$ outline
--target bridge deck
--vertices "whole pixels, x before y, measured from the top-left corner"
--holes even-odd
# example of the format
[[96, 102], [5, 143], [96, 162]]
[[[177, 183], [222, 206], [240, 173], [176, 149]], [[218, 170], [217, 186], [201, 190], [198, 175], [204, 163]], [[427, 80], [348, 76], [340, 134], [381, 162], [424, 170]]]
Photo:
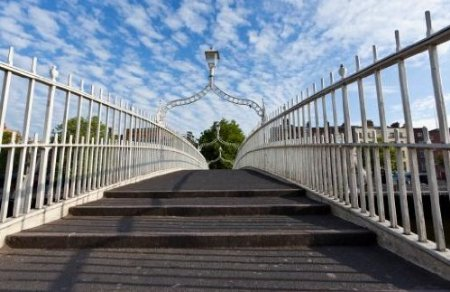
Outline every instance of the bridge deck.
[[151, 191], [171, 191], [169, 192], [206, 190], [211, 191], [242, 191], [265, 190], [277, 190], [281, 189], [298, 190], [294, 185], [274, 179], [252, 170], [200, 170], [192, 171], [186, 170], [177, 172], [132, 184], [115, 189], [114, 192], [128, 192]]
[[31, 287], [35, 291], [43, 290], [52, 291], [107, 291], [120, 288], [125, 291], [153, 291], [173, 287], [185, 291], [314, 291], [335, 290], [386, 291], [411, 290], [422, 291], [426, 289], [448, 291], [450, 285], [439, 278], [434, 276], [375, 246], [367, 247], [334, 247], [321, 247], [272, 248], [194, 249], [96, 249], [66, 250], [5, 249], [0, 251], [0, 274], [1, 290], [23, 290]]
[[71, 209], [71, 215], [61, 220], [11, 236], [7, 240], [10, 246], [0, 250], [0, 290], [60, 290], [83, 291], [120, 289], [145, 291], [176, 287], [184, 291], [214, 290], [279, 291], [322, 290], [332, 289], [337, 290], [450, 290], [450, 283], [411, 264], [374, 244], [374, 235], [366, 230], [332, 216], [327, 206], [310, 200], [297, 187], [251, 171], [183, 171], [145, 181], [107, 192], [104, 199]]

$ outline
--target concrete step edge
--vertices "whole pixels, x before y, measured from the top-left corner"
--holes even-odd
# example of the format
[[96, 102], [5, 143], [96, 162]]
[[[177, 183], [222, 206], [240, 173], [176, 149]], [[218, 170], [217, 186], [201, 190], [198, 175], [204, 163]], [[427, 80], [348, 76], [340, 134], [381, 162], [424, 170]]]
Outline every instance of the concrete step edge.
[[121, 233], [108, 233], [102, 234], [94, 233], [23, 233], [7, 236], [6, 241], [11, 248], [93, 248], [99, 247], [122, 248], [160, 248], [164, 247], [177, 248], [224, 247], [245, 247], [288, 246], [342, 245], [364, 245], [376, 243], [375, 234], [363, 229], [347, 229], [343, 230], [325, 230], [262, 232], [203, 232], [193, 233], [183, 232]]
[[109, 198], [148, 198], [152, 197], [163, 198], [195, 197], [234, 197], [257, 196], [270, 196], [274, 197], [285, 196], [301, 196], [305, 194], [303, 190], [299, 189], [273, 189], [268, 190], [203, 190], [181, 191], [173, 190], [175, 191], [155, 191], [139, 190], [127, 191], [113, 190], [104, 192], [104, 197]]
[[70, 208], [69, 213], [74, 216], [190, 216], [200, 216], [241, 215], [295, 215], [330, 214], [330, 206], [323, 204], [289, 204], [287, 205], [225, 205], [221, 206], [207, 205], [175, 205], [157, 206], [151, 205], [145, 206], [79, 206]]

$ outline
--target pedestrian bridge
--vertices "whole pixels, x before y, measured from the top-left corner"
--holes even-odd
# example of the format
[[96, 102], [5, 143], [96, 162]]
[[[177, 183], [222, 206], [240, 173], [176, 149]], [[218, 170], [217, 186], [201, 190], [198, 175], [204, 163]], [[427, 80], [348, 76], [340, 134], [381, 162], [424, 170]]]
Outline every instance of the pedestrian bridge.
[[[212, 171], [199, 151], [183, 137], [152, 118], [150, 114], [103, 95], [103, 91], [85, 91], [83, 85], [73, 86], [71, 76], [66, 83], [60, 82], [55, 66], [50, 72], [50, 79], [36, 74], [37, 62], [34, 58], [29, 71], [15, 66], [12, 48], [6, 63], [0, 63], [3, 74], [0, 106], [0, 150], [2, 181], [0, 216], [0, 271], [1, 290], [77, 290], [112, 289], [143, 290], [173, 287], [185, 290], [284, 290], [288, 291], [338, 289], [347, 290], [450, 289], [450, 202], [450, 138], [437, 47], [450, 41], [450, 26], [433, 33], [430, 14], [426, 13], [427, 36], [416, 43], [403, 47], [396, 31], [396, 52], [378, 60], [376, 47], [373, 48], [373, 63], [362, 69], [356, 56], [356, 71], [348, 75], [344, 65], [339, 68], [340, 79], [336, 81], [331, 73], [327, 86], [322, 79], [320, 89], [313, 85], [301, 99], [293, 100], [263, 118], [241, 145], [232, 170]], [[438, 121], [438, 140], [432, 139], [428, 130], [413, 128], [406, 61], [419, 54], [427, 54], [431, 78]], [[397, 70], [405, 126], [401, 128], [387, 127], [381, 74], [388, 68]], [[11, 95], [24, 94], [23, 128], [20, 132], [6, 129], [5, 118], [19, 106], [11, 101]], [[360, 112], [358, 116], [351, 116], [348, 87], [356, 84]], [[363, 82], [364, 78], [373, 78], [376, 91], [376, 103], [367, 103]], [[379, 127], [371, 127], [367, 118], [367, 107], [376, 107], [379, 115]], [[39, 109], [35, 95], [42, 95], [45, 89], [45, 108], [39, 121], [32, 118]], [[42, 123], [42, 136], [31, 135], [34, 123]], [[56, 115], [62, 115], [62, 124], [55, 128]], [[17, 91], [17, 79], [26, 84]], [[442, 160], [442, 169], [438, 168], [437, 159]]]

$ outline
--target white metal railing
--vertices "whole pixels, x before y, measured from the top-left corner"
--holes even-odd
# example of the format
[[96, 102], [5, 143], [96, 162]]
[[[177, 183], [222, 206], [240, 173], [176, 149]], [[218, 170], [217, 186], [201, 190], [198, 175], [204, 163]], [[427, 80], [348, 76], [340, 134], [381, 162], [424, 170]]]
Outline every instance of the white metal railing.
[[[346, 69], [341, 65], [339, 73], [343, 78], [335, 83], [330, 72], [330, 85], [325, 88], [323, 78], [319, 92], [313, 84], [312, 94], [307, 90], [305, 99], [293, 101], [268, 116], [268, 120], [252, 132], [239, 149], [234, 168], [251, 167], [259, 168], [292, 180], [319, 195], [333, 199], [343, 207], [358, 210], [364, 217], [399, 231], [405, 236], [417, 234], [416, 243], [425, 243], [429, 240], [433, 241], [436, 254], [447, 252], [441, 211], [440, 198], [447, 200], [450, 189], [450, 179], [438, 181], [435, 168], [435, 157], [439, 154], [443, 158], [446, 179], [450, 177], [450, 140], [438, 59], [437, 46], [450, 41], [450, 25], [437, 32], [432, 32], [430, 12], [426, 12], [427, 34], [425, 38], [405, 48], [401, 48], [399, 33], [395, 31], [396, 52], [382, 59], [377, 60], [377, 48], [373, 47], [373, 63], [365, 68], [360, 68], [359, 59], [356, 55], [356, 72], [346, 77]], [[413, 129], [405, 60], [421, 53], [428, 53], [432, 84], [439, 125], [440, 142], [431, 143], [428, 129]], [[389, 67], [397, 70], [405, 127], [393, 129], [387, 126], [381, 72]], [[377, 139], [377, 131], [367, 123], [367, 108], [363, 80], [367, 77], [374, 77], [377, 105], [380, 124], [378, 131], [381, 137]], [[357, 86], [360, 114], [353, 116], [353, 121], [361, 121], [361, 127], [355, 127], [350, 116], [348, 88], [351, 84]], [[419, 161], [424, 163], [427, 183], [421, 183], [424, 179], [419, 171]], [[391, 157], [396, 157], [397, 173], [393, 173]], [[342, 113], [338, 112], [337, 102], [342, 101]], [[415, 133], [423, 137], [422, 142], [415, 140]], [[344, 123], [340, 127], [337, 120], [340, 114]], [[431, 213], [431, 218], [425, 216], [426, 211]], [[409, 159], [405, 166], [403, 156]], [[426, 195], [426, 206], [423, 199]], [[408, 168], [410, 175], [405, 172]]]
[[[86, 193], [158, 171], [180, 168], [208, 168], [206, 160], [194, 146], [180, 135], [158, 124], [144, 111], [112, 101], [110, 96], [104, 97], [101, 88], [97, 97], [92, 86], [90, 94], [83, 91], [83, 80], [79, 88], [74, 88], [70, 74], [66, 85], [57, 81], [58, 73], [55, 66], [50, 71], [51, 79], [36, 75], [37, 60], [33, 59], [30, 72], [13, 66], [13, 49], [10, 48], [7, 64], [0, 62], [0, 72], [4, 74], [0, 102], [0, 155], [1, 163], [0, 176], [2, 181], [1, 192], [0, 226], [11, 218], [15, 218], [28, 214], [34, 209], [39, 209]], [[13, 77], [26, 81], [28, 85], [24, 99], [26, 103], [23, 118], [22, 132], [8, 131], [5, 127], [6, 113], [19, 105], [8, 102], [12, 94], [11, 81]], [[36, 106], [36, 88], [38, 84], [48, 90], [44, 98], [45, 109], [33, 117], [32, 112], [42, 110]], [[42, 123], [43, 119], [43, 137], [30, 134], [33, 123]], [[60, 127], [56, 129], [54, 116], [57, 111], [64, 111]], [[23, 116], [14, 116], [15, 120]], [[60, 107], [54, 106], [57, 101]], [[75, 103], [76, 109], [71, 108]]]

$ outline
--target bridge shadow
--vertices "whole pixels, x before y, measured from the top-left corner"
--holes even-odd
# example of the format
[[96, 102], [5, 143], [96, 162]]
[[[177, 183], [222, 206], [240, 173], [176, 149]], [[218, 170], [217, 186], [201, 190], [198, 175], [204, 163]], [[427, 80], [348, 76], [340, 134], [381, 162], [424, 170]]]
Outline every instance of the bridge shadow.
[[172, 191], [178, 191], [182, 189], [182, 188], [186, 183], [191, 176], [192, 176], [193, 172], [187, 172], [179, 178], [173, 186]]
[[264, 172], [261, 170], [255, 170], [251, 168], [244, 168], [240, 170], [246, 172], [250, 175], [261, 180], [264, 180], [270, 182], [274, 184], [283, 185], [287, 187], [292, 188], [298, 189], [299, 187], [296, 185], [280, 177], [276, 177], [276, 178], [272, 175], [270, 173]]
[[[76, 291], [76, 287], [81, 283], [88, 283], [91, 281], [85, 281], [84, 275], [86, 274], [85, 268], [90, 266], [90, 262], [95, 256], [95, 249], [78, 249], [74, 250], [72, 255], [66, 258], [61, 270], [49, 283], [48, 289], [43, 289], [47, 291]], [[117, 228], [117, 232], [122, 233], [130, 233], [134, 231], [134, 217], [123, 216], [119, 221]], [[111, 241], [116, 241], [121, 239], [119, 238], [115, 240], [107, 239], [103, 242], [97, 240], [95, 245], [102, 245], [112, 243]], [[85, 291], [92, 290], [89, 288], [87, 289], [82, 289]], [[45, 260], [42, 264], [42, 265], [46, 265]], [[60, 252], [65, 253], [61, 249]], [[98, 267], [96, 264], [94, 268]], [[72, 275], [69, 278], [68, 275]], [[110, 274], [109, 272], [105, 274]], [[97, 284], [91, 283], [95, 285]]]
[[[36, 250], [28, 249], [0, 249], [0, 291], [19, 291], [32, 287], [36, 291], [107, 291], [115, 289], [130, 291], [157, 291], [177, 288], [181, 291], [288, 291], [361, 290], [365, 291], [432, 290], [450, 291], [450, 283], [443, 280], [409, 263], [395, 255], [377, 246], [317, 246], [313, 247], [201, 249], [158, 249], [154, 248], [140, 249], [109, 249], [105, 248]], [[122, 233], [138, 232], [150, 228], [131, 217], [122, 217], [116, 227], [116, 231]], [[313, 223], [304, 218], [298, 222], [304, 224]], [[221, 228], [213, 223], [209, 222], [210, 228]], [[243, 222], [239, 228], [246, 229]], [[106, 219], [103, 224], [109, 226]], [[324, 224], [328, 229], [330, 224]]]

